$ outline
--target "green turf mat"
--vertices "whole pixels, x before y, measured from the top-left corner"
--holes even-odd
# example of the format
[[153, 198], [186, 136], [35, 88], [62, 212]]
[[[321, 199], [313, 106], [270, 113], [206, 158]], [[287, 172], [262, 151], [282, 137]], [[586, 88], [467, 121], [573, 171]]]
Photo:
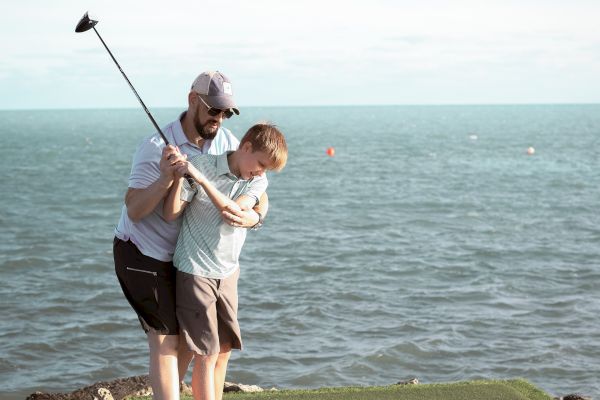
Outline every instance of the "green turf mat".
[[[500, 381], [496, 380], [477, 381], [437, 384], [426, 384], [401, 386], [397, 385], [382, 387], [354, 387], [330, 388], [311, 390], [292, 390], [268, 391], [257, 393], [229, 393], [224, 395], [224, 400], [273, 400], [277, 399], [288, 400], [412, 400], [545, 400], [553, 400], [550, 396], [526, 381], [521, 379]], [[192, 400], [192, 397], [181, 397], [185, 400]]]

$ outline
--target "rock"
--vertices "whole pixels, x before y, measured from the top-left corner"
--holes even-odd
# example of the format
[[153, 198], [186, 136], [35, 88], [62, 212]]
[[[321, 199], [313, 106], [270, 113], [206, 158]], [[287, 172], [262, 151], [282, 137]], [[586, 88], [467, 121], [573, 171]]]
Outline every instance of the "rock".
[[231, 392], [262, 392], [265, 390], [264, 389], [258, 386], [254, 385], [234, 384], [236, 383], [225, 382], [223, 391], [226, 393]]
[[[137, 397], [142, 396], [152, 396], [153, 392], [147, 375], [141, 375], [132, 377], [119, 379], [108, 382], [99, 382], [70, 393], [48, 393], [36, 392], [28, 396], [26, 400], [123, 400], [133, 396]], [[260, 392], [264, 391], [261, 387], [254, 385], [248, 385], [225, 382], [224, 387], [224, 392]], [[190, 386], [184, 382], [180, 386], [180, 394], [186, 396], [192, 396], [192, 390]]]
[[180, 395], [183, 396], [193, 396], [192, 390], [191, 386], [190, 386], [184, 382], [181, 382], [180, 385]]
[[99, 388], [97, 391], [98, 396], [97, 398], [95, 395], [94, 400], [114, 400], [114, 399], [111, 393], [108, 389], [104, 388]]
[[27, 397], [27, 400], [122, 400], [128, 397], [135, 396], [152, 396], [152, 390], [149, 384], [149, 380], [147, 375], [143, 375], [120, 379], [108, 382], [99, 382], [70, 393], [46, 393], [36, 392]]
[[559, 397], [555, 397], [555, 400], [592, 400], [592, 398], [588, 396], [583, 396], [585, 395], [574, 393], [576, 394], [569, 394], [565, 396]]
[[419, 380], [416, 378], [410, 378], [412, 379], [397, 382], [396, 385], [412, 385], [419, 384]]

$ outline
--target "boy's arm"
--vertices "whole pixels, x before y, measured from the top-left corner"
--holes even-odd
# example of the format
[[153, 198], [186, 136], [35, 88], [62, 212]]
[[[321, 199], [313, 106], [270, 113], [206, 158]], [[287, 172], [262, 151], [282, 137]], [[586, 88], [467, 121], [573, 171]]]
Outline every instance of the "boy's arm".
[[241, 211], [248, 211], [253, 209], [256, 205], [257, 201], [255, 197], [247, 195], [248, 194], [243, 194], [239, 196], [238, 196], [235, 201], [239, 207]]
[[237, 203], [226, 196], [217, 189], [206, 179], [204, 175], [193, 166], [190, 162], [185, 162], [177, 172], [183, 172], [189, 174], [204, 190], [210, 199], [217, 208], [222, 211], [227, 208], [241, 209]]
[[264, 210], [268, 207], [268, 203], [261, 206], [261, 201], [266, 197], [265, 193], [268, 186], [268, 181], [265, 175], [253, 177], [244, 194], [238, 197], [236, 201], [244, 213], [251, 217], [247, 220], [233, 221], [232, 225], [236, 226], [241, 225], [250, 228], [262, 223], [265, 217], [256, 210], [261, 208]]
[[[268, 211], [268, 197], [266, 192], [261, 195], [261, 196], [258, 204], [248, 209], [235, 210], [228, 207], [222, 211], [222, 217], [228, 224], [245, 228], [253, 228], [259, 221], [259, 213], [263, 221]], [[253, 198], [251, 203], [255, 204], [255, 200]]]
[[181, 194], [183, 183], [183, 178], [180, 177], [179, 179], [176, 179], [164, 201], [163, 208], [163, 218], [167, 221], [172, 221], [178, 218], [183, 212], [188, 203], [187, 201], [181, 199]]

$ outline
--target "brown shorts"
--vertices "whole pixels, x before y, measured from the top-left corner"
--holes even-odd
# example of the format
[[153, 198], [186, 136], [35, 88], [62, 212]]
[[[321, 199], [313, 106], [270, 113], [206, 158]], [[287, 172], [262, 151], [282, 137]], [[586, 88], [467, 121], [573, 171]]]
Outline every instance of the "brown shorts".
[[145, 332], [151, 331], [164, 335], [179, 335], [179, 328], [175, 311], [175, 284], [176, 270], [171, 262], [165, 262], [143, 255], [132, 241], [125, 241], [115, 238], [113, 244], [113, 251], [116, 274], [125, 296], [136, 313]]
[[181, 338], [193, 352], [202, 355], [209, 355], [221, 353], [221, 348], [225, 350], [242, 348], [242, 341], [237, 317], [238, 301], [237, 284], [239, 276], [239, 268], [230, 276], [223, 279], [211, 279], [193, 275], [178, 271], [176, 277], [176, 303], [177, 317], [179, 321]]

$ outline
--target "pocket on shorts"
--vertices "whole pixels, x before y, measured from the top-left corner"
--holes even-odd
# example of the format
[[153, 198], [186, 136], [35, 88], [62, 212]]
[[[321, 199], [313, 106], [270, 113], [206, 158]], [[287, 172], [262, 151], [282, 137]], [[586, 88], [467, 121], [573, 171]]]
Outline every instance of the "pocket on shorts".
[[131, 296], [133, 301], [139, 309], [138, 311], [147, 312], [155, 312], [158, 308], [158, 293], [157, 272], [152, 271], [141, 268], [129, 267], [125, 266], [126, 274], [127, 287]]

